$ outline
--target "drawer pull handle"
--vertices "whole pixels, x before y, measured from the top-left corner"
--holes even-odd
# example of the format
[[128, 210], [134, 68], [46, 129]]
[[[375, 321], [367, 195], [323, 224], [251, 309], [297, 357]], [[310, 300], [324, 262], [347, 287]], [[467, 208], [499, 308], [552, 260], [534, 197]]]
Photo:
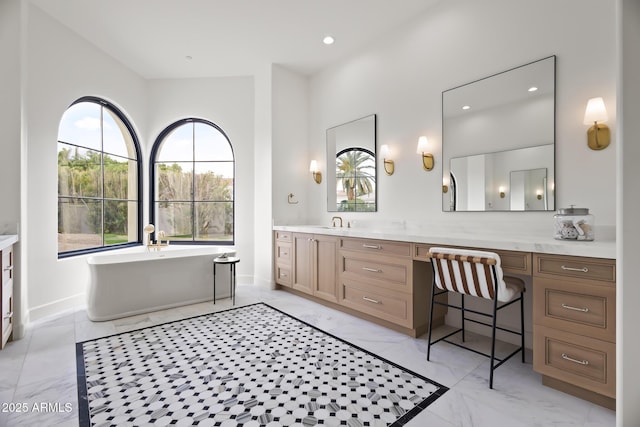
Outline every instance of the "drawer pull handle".
[[380, 273], [383, 271], [381, 269], [377, 269], [366, 267], [362, 267], [362, 269], [369, 272]]
[[571, 357], [566, 354], [563, 353], [562, 356], [563, 359], [576, 363], [582, 365], [589, 365], [589, 362], [586, 360], [578, 360]]
[[5, 319], [9, 319], [13, 317], [13, 312], [7, 312], [4, 316]]
[[9, 271], [13, 270], [13, 265], [9, 266], [8, 266], [4, 268], [4, 271]]
[[570, 306], [566, 304], [562, 303], [564, 304], [561, 304], [562, 308], [570, 310], [582, 312], [586, 313], [589, 312], [589, 308], [582, 308]]
[[363, 300], [377, 304], [380, 304], [380, 301], [366, 297], [367, 296], [363, 296], [362, 298]]
[[586, 273], [589, 271], [587, 267], [579, 268], [567, 267], [564, 265], [562, 265], [561, 268], [562, 270], [569, 271], [573, 271]]
[[381, 247], [382, 246], [378, 245], [362, 244], [363, 248], [372, 249], [381, 249]]
[[288, 275], [283, 273], [281, 273], [281, 277], [284, 278], [288, 277]]

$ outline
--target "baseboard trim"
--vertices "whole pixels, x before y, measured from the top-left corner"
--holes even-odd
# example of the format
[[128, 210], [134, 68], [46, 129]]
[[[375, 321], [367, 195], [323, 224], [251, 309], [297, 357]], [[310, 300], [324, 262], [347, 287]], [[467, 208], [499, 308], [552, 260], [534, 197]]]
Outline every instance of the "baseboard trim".
[[55, 316], [76, 308], [76, 307], [85, 305], [85, 300], [86, 294], [82, 292], [81, 294], [77, 294], [48, 303], [33, 307], [28, 310], [28, 314], [29, 324], [34, 323], [46, 318]]

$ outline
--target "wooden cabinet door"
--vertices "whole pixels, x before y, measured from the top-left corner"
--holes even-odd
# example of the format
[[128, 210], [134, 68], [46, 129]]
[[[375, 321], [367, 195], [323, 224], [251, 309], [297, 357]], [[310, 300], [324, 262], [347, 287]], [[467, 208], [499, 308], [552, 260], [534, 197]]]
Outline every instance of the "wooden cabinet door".
[[312, 294], [313, 290], [312, 275], [313, 275], [312, 262], [312, 245], [313, 235], [304, 233], [293, 233], [293, 280], [292, 287], [297, 290], [305, 293]]
[[335, 237], [320, 235], [314, 235], [312, 240], [313, 252], [313, 265], [314, 269], [313, 276], [313, 292], [314, 296], [333, 302], [338, 302], [337, 292], [338, 288], [337, 265], [338, 239]]

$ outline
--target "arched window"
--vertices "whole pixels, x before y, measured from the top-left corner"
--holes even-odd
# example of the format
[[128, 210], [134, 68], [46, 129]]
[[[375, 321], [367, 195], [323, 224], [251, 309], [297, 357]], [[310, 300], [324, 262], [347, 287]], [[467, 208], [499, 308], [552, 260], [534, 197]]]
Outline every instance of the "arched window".
[[105, 100], [93, 97], [85, 97], [76, 101], [65, 111], [60, 122], [58, 133], [58, 256], [62, 257], [137, 244], [141, 242], [140, 230], [141, 216], [140, 187], [141, 175], [139, 144], [133, 128], [122, 112]]
[[222, 129], [213, 123], [200, 119], [184, 119], [172, 124], [161, 132], [154, 144], [151, 155], [150, 181], [151, 185], [151, 198], [150, 217], [156, 231], [164, 231], [167, 239], [184, 243], [234, 244], [234, 182], [235, 166], [233, 150], [230, 141]]
[[370, 212], [376, 210], [376, 203], [375, 158], [373, 152], [365, 148], [351, 147], [337, 153], [336, 158], [336, 177], [337, 211], [360, 212]]

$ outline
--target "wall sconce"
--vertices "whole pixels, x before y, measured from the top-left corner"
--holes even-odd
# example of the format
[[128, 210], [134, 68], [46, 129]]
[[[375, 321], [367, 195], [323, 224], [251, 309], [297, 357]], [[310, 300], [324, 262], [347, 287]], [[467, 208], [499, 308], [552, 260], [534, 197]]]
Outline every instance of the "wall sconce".
[[499, 188], [499, 192], [500, 198], [505, 198], [505, 188], [504, 186], [500, 186]]
[[314, 181], [318, 184], [320, 184], [322, 180], [322, 176], [320, 171], [316, 160], [312, 160], [310, 164], [310, 165], [309, 169], [313, 176]]
[[390, 156], [390, 150], [388, 145], [386, 144], [385, 144], [380, 147], [381, 149], [381, 154], [383, 158], [384, 168], [386, 174], [389, 175], [393, 175], [395, 168], [394, 160], [388, 158], [392, 156]]
[[600, 123], [608, 120], [608, 117], [602, 96], [588, 100], [584, 118], [584, 125], [593, 125], [587, 130], [589, 148], [596, 150], [601, 150], [607, 147], [610, 143], [610, 131], [607, 125]]
[[538, 200], [541, 200], [543, 195], [543, 191], [539, 189], [536, 192], [536, 196]]
[[434, 159], [433, 155], [427, 152], [428, 148], [428, 141], [426, 136], [421, 136], [418, 141], [417, 154], [422, 154], [423, 166], [424, 170], [429, 171], [433, 170], [434, 164]]
[[449, 188], [449, 180], [445, 178], [443, 178], [442, 192], [445, 193], [447, 193]]

